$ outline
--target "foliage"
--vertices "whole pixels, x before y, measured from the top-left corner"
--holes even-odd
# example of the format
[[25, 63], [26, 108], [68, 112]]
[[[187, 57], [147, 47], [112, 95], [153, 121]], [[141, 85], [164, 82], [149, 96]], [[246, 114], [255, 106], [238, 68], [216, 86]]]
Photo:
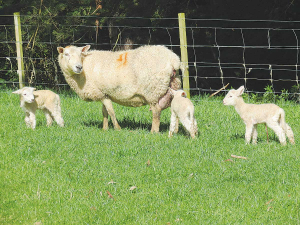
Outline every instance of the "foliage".
[[[123, 129], [119, 131], [114, 131], [111, 123], [109, 131], [102, 131], [102, 119], [99, 102], [83, 102], [77, 96], [61, 93], [62, 109], [66, 125], [63, 129], [55, 125], [47, 129], [45, 118], [40, 112], [37, 116], [37, 127], [34, 131], [25, 128], [24, 113], [20, 107], [18, 97], [8, 90], [0, 93], [0, 104], [7, 106], [0, 108], [1, 118], [0, 141], [0, 221], [4, 224], [167, 224], [295, 224], [299, 223], [299, 153], [298, 146], [281, 146], [274, 134], [269, 130], [270, 143], [267, 143], [267, 137], [263, 126], [258, 126], [258, 145], [244, 145], [244, 124], [232, 107], [223, 106], [221, 99], [216, 96], [212, 98], [197, 96], [193, 98], [200, 134], [198, 138], [193, 140], [185, 136], [181, 126], [179, 133], [171, 139], [168, 138], [170, 111], [166, 109], [162, 115], [161, 134], [150, 134], [151, 114], [148, 107], [130, 108], [115, 105], [116, 115]], [[298, 138], [300, 130], [298, 124], [299, 112], [298, 105], [288, 102], [280, 106], [285, 109], [288, 122]], [[231, 158], [231, 154], [247, 157], [247, 160]]]

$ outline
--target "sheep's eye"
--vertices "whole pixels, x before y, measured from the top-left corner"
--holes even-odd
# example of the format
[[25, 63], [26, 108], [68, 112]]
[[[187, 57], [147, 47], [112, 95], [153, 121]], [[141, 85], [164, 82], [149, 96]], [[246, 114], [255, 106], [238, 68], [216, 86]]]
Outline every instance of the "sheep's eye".
[[69, 54], [67, 53], [65, 53], [65, 56], [69, 56]]
[[26, 96], [28, 94], [25, 93], [22, 95]]

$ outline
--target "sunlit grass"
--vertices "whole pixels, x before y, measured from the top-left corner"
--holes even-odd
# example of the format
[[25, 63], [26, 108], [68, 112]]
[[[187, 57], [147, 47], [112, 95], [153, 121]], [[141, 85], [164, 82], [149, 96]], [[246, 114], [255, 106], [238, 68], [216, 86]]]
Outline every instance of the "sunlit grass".
[[[62, 112], [66, 126], [61, 128], [55, 124], [47, 129], [44, 114], [38, 113], [36, 130], [27, 129], [24, 120], [24, 113], [20, 107], [18, 97], [8, 91], [0, 93], [0, 201], [0, 224], [33, 224], [37, 222], [44, 224], [212, 224], [299, 224], [299, 192], [299, 174], [300, 170], [298, 145], [281, 146], [273, 132], [269, 130], [270, 142], [268, 144], [264, 126], [258, 126], [258, 145], [244, 145], [245, 126], [233, 108], [222, 105], [221, 98], [193, 97], [200, 134], [198, 138], [193, 140], [186, 136], [182, 128], [172, 139], [168, 139], [168, 131], [170, 115], [169, 108], [162, 113], [161, 134], [151, 134], [151, 114], [149, 107], [131, 108], [114, 105], [118, 121], [123, 129], [119, 131], [113, 130], [111, 122], [109, 131], [102, 131], [101, 104], [96, 102], [87, 103], [74, 96], [61, 94]], [[293, 129], [297, 144], [299, 131], [299, 105], [289, 102], [281, 102], [287, 116], [286, 120]], [[247, 157], [247, 160], [230, 158], [232, 154]]]

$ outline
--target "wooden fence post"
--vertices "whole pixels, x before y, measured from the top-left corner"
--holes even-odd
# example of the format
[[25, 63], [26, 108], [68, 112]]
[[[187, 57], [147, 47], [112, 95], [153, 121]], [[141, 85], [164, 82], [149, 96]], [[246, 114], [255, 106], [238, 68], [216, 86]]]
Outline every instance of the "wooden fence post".
[[190, 98], [190, 94], [189, 77], [188, 57], [187, 46], [186, 27], [185, 20], [185, 14], [183, 13], [179, 13], [178, 15], [179, 29], [180, 41], [181, 57], [181, 61], [183, 65], [184, 69], [184, 72], [182, 80], [183, 80], [183, 89], [186, 93], [188, 98]]
[[20, 88], [24, 87], [24, 82], [25, 78], [24, 69], [23, 56], [22, 37], [21, 28], [20, 17], [20, 13], [15, 11], [14, 16], [15, 32], [16, 42], [17, 58], [18, 66], [19, 82], [19, 86]]

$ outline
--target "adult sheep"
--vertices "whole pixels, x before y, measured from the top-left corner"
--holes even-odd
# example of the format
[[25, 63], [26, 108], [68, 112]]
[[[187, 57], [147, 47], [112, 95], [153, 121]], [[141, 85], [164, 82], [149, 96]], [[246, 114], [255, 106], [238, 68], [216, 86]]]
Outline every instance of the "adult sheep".
[[121, 129], [117, 121], [112, 104], [114, 102], [126, 106], [137, 107], [145, 105], [150, 105], [153, 116], [151, 132], [159, 132], [160, 119], [161, 111], [165, 108], [169, 107], [172, 96], [169, 92], [169, 86], [176, 90], [180, 88], [181, 84], [179, 79], [175, 77], [177, 71], [181, 66], [180, 58], [174, 52], [163, 46], [145, 46], [132, 50], [112, 52], [113, 51], [99, 51], [93, 50], [89, 52], [90, 44], [83, 47], [70, 46], [57, 48], [59, 54], [58, 61], [67, 82], [74, 91], [78, 94], [80, 98], [86, 101], [100, 101], [104, 104], [102, 109], [103, 117], [103, 130], [108, 129], [108, 114], [111, 118], [115, 129]]

